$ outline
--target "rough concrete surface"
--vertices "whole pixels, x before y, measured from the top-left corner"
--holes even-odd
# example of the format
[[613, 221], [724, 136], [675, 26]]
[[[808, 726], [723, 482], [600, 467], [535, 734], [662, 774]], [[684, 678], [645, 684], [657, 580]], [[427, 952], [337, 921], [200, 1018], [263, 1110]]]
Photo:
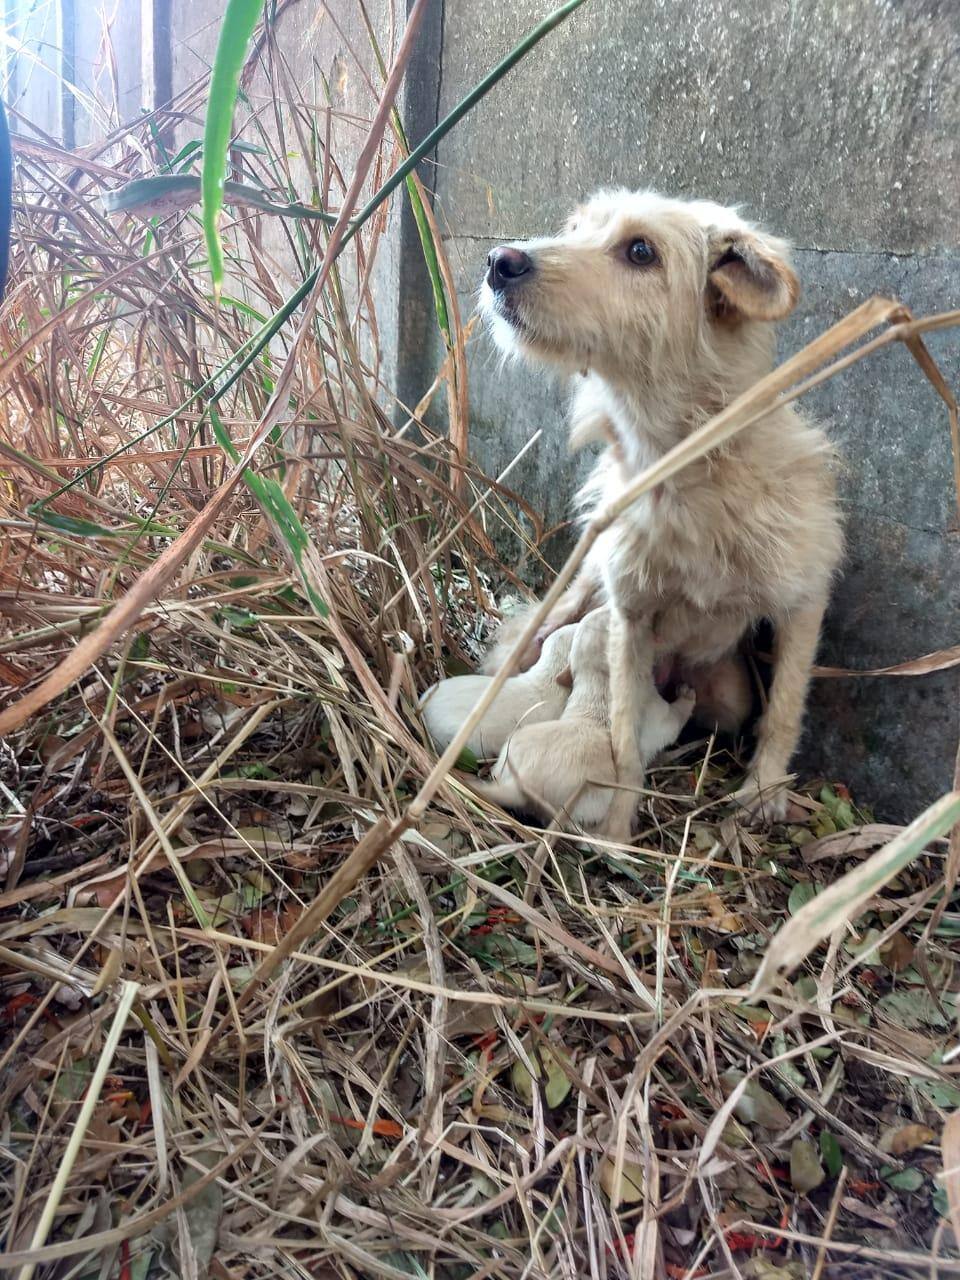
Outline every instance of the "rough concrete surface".
[[[960, 226], [957, 179], [960, 168], [960, 18], [955, 0], [738, 0], [652, 0], [590, 0], [496, 89], [440, 148], [440, 188], [452, 229], [462, 235], [519, 235], [554, 224], [582, 191], [604, 184], [651, 186], [679, 195], [708, 193], [723, 202], [747, 201], [757, 215], [805, 247], [912, 251], [956, 245]], [[445, 0], [441, 112], [445, 112], [518, 37], [553, 8], [552, 0], [477, 5], [474, 0]]]
[[[553, 228], [580, 196], [601, 185], [647, 186], [734, 203], [795, 243], [804, 299], [782, 331], [781, 352], [788, 355], [873, 293], [899, 297], [918, 314], [960, 306], [960, 12], [954, 4], [800, 0], [639, 4], [611, 0], [589, 4], [552, 36], [439, 147], [436, 182], [440, 214], [463, 305], [467, 311], [488, 249], [500, 241]], [[946, 411], [905, 350], [897, 347], [844, 374], [808, 397], [807, 410], [827, 422], [842, 456], [840, 482], [849, 546], [820, 654], [824, 664], [864, 668], [886, 665], [960, 642], [960, 546]], [[823, 680], [814, 687], [799, 768], [845, 780], [885, 818], [906, 819], [950, 785], [957, 739], [960, 680], [956, 671], [917, 679]], [[535, 456], [518, 468], [513, 483], [555, 525], [571, 514], [570, 499], [590, 460], [565, 454], [564, 388], [522, 365], [502, 367], [489, 340], [479, 339], [471, 355], [472, 445], [491, 473], [504, 465], [539, 426], [545, 431]], [[440, 108], [442, 114], [551, 5], [544, 0], [478, 7], [463, 0], [445, 0]], [[955, 332], [931, 337], [930, 346], [952, 384], [960, 383], [960, 338]], [[546, 548], [556, 564], [570, 546], [563, 533]], [[409, 362], [434, 367], [419, 346], [408, 351]]]
[[[840, 486], [848, 545], [841, 578], [836, 586], [821, 653], [823, 664], [865, 669], [889, 665], [960, 642], [960, 534], [946, 409], [905, 349], [899, 345], [864, 362], [811, 393], [806, 407], [828, 424], [841, 456]], [[807, 769], [843, 778], [887, 817], [908, 818], [950, 786], [960, 722], [960, 673], [955, 671], [919, 678], [818, 681], [814, 688], [800, 764]], [[960, 300], [960, 257], [803, 253], [797, 256], [805, 291], [798, 313], [784, 329], [782, 352], [793, 351], [872, 292], [901, 298], [919, 315], [957, 305]], [[960, 370], [960, 332], [930, 335], [928, 345], [955, 388]]]

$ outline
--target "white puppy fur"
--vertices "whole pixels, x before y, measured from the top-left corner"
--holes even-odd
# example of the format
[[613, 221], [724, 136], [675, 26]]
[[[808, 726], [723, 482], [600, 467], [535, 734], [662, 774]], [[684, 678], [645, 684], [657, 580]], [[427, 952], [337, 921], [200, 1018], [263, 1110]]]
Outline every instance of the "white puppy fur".
[[[548, 822], [560, 816], [563, 825], [585, 831], [604, 830], [617, 782], [610, 732], [610, 687], [608, 657], [610, 610], [601, 608], [586, 616], [577, 628], [569, 658], [574, 686], [560, 718], [549, 722], [520, 727], [505, 744], [487, 782], [471, 780], [471, 786], [483, 796], [506, 808], [532, 811]], [[637, 726], [637, 741], [644, 764], [675, 739], [694, 708], [694, 694], [684, 688], [675, 702], [669, 704], [658, 694], [649, 672], [640, 672], [635, 677], [642, 686], [638, 701], [643, 711]]]
[[[555, 631], [545, 640], [539, 660], [531, 669], [506, 680], [494, 701], [468, 738], [466, 746], [479, 760], [496, 759], [511, 733], [520, 725], [556, 719], [563, 710], [570, 693], [569, 669], [570, 655], [576, 625], [567, 625]], [[491, 675], [473, 674], [452, 677], [439, 682], [426, 692], [421, 699], [422, 717], [432, 740], [439, 752], [446, 748], [492, 681]]]

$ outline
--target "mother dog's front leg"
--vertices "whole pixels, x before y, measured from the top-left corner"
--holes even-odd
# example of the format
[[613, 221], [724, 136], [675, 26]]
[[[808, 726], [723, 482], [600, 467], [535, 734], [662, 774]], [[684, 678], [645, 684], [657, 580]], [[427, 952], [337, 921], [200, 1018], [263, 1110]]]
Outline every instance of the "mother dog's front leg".
[[604, 831], [611, 839], [628, 844], [632, 833], [632, 824], [638, 803], [638, 793], [645, 780], [645, 769], [638, 738], [638, 727], [642, 722], [652, 678], [654, 655], [653, 633], [648, 620], [614, 608], [611, 612], [611, 630], [608, 645], [611, 737], [619, 787], [614, 791]]
[[737, 794], [737, 798], [759, 821], [770, 822], [782, 821], [786, 813], [787, 801], [785, 777], [798, 742], [811, 669], [817, 648], [826, 602], [825, 596], [773, 620], [775, 629], [773, 677], [767, 707], [758, 727], [758, 746], [745, 784]]
[[[515, 671], [524, 672], [538, 662], [545, 638], [563, 626], [580, 621], [585, 615], [602, 602], [603, 586], [601, 578], [594, 566], [588, 561], [548, 614], [525, 650], [520, 656]], [[528, 623], [530, 613], [539, 606], [534, 601], [505, 621], [498, 631], [495, 642], [482, 659], [479, 669], [483, 674], [495, 675], [511, 652]]]

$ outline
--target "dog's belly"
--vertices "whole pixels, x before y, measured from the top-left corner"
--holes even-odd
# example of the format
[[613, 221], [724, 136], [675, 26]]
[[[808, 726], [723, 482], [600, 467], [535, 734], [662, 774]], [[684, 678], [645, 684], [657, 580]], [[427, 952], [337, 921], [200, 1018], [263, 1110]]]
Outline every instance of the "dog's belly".
[[656, 650], [661, 653], [673, 655], [689, 663], [696, 664], [711, 663], [732, 651], [744, 635], [762, 616], [749, 609], [715, 609], [706, 614], [695, 606], [675, 602], [669, 608], [653, 613], [654, 641]]

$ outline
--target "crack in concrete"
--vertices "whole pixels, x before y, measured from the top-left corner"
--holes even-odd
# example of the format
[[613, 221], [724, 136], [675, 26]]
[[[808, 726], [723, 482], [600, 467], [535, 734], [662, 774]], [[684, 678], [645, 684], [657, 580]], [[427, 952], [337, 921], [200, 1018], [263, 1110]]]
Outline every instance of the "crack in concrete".
[[[436, 99], [434, 113], [434, 128], [440, 119], [444, 65], [445, 61], [444, 57], [446, 29], [446, 0], [440, 0], [440, 9], [439, 20], [440, 24], [439, 53]], [[439, 166], [440, 141], [434, 150], [433, 161], [435, 165]]]

